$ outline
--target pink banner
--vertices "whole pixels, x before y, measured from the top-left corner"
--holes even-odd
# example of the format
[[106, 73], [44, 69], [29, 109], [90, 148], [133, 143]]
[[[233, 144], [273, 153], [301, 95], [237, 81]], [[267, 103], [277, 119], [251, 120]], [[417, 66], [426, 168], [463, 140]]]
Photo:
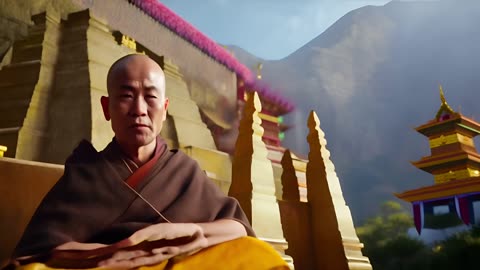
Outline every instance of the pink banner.
[[470, 225], [471, 224], [471, 220], [469, 208], [469, 202], [468, 197], [464, 196], [462, 197], [457, 197], [459, 209], [459, 214], [461, 219], [466, 225]]
[[418, 234], [421, 234], [421, 232], [423, 225], [423, 202], [414, 202], [412, 206], [413, 206], [414, 223]]

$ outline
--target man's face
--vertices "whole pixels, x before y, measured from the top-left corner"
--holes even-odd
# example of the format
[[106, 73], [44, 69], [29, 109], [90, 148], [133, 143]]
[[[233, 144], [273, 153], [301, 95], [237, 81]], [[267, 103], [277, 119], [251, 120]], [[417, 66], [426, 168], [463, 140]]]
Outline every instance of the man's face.
[[[162, 128], [163, 122], [166, 118], [168, 104], [168, 100], [165, 96], [165, 78], [163, 72], [157, 64], [150, 59], [144, 56], [135, 56], [127, 59], [116, 68], [112, 70], [108, 82], [109, 95], [107, 104], [102, 103], [106, 118], [110, 118], [112, 122], [112, 128], [119, 143], [137, 147], [145, 146], [155, 141]], [[109, 112], [105, 112], [106, 108]]]

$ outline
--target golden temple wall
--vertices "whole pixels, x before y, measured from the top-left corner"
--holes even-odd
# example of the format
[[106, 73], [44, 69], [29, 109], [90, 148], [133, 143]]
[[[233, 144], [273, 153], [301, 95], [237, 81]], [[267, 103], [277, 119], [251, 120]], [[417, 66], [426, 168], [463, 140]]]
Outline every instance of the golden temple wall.
[[55, 72], [58, 56], [58, 51], [57, 47], [60, 37], [60, 18], [57, 14], [51, 13], [47, 15], [44, 13], [32, 17], [36, 25], [30, 28], [29, 32], [32, 33], [22, 46], [22, 42], [17, 42], [13, 49], [14, 56], [13, 61], [21, 61], [26, 64], [29, 61], [38, 61], [40, 65], [38, 72], [38, 79], [33, 90], [27, 112], [22, 124], [20, 126], [16, 151], [16, 157], [21, 159], [36, 160], [41, 160], [48, 138], [47, 130], [51, 103], [55, 80]]
[[149, 17], [136, 7], [124, 0], [111, 0], [107, 1], [93, 0], [91, 1], [76, 1], [84, 8], [89, 8], [94, 16], [106, 22], [111, 30], [118, 30], [134, 39], [157, 55], [163, 56], [174, 61], [181, 71], [188, 86], [192, 98], [200, 109], [207, 112], [216, 121], [228, 122], [236, 115], [237, 85], [235, 73], [225, 67], [161, 24]]
[[[26, 33], [21, 32], [18, 36], [26, 36], [26, 40], [20, 40], [15, 43], [35, 45], [35, 49], [28, 52], [28, 56], [35, 60], [14, 68], [2, 67], [0, 77], [18, 78], [4, 87], [16, 95], [23, 95], [21, 99], [7, 100], [0, 105], [0, 110], [10, 118], [0, 119], [0, 141], [9, 148], [8, 156], [31, 160], [62, 163], [78, 142], [83, 138], [91, 140], [96, 148], [103, 148], [113, 137], [109, 124], [105, 124], [99, 101], [100, 97], [106, 94], [106, 74], [109, 66], [118, 58], [134, 51], [118, 44], [110, 32], [119, 30], [123, 34], [135, 39], [152, 54], [170, 59], [182, 74], [181, 80], [170, 80], [171, 88], [167, 88], [174, 96], [189, 95], [188, 102], [174, 105], [196, 110], [192, 117], [174, 119], [176, 115], [169, 115], [162, 133], [173, 147], [197, 146], [203, 148], [216, 149], [210, 133], [198, 116], [199, 110], [224, 126], [236, 116], [236, 74], [225, 67], [145, 14], [126, 0], [92, 1], [82, 1], [68, 0], [62, 6], [54, 1], [41, 1], [33, 3], [26, 0], [18, 0], [28, 8], [24, 12], [48, 10], [62, 12], [63, 20], [54, 12], [49, 12], [43, 24], [37, 19]], [[25, 14], [14, 8], [14, 4], [9, 5], [2, 2], [0, 6], [5, 6], [18, 14], [8, 14], [13, 18], [19, 18], [19, 22], [26, 22]], [[181, 95], [175, 92], [179, 83], [183, 86]], [[202, 136], [198, 137], [189, 129], [201, 131]], [[68, 14], [73, 10], [86, 10], [86, 11]], [[0, 92], [4, 83], [2, 79]]]
[[[109, 67], [115, 60], [122, 56], [132, 52], [132, 50], [118, 45], [106, 25], [92, 17], [88, 11], [70, 14], [67, 20], [62, 23], [60, 32], [61, 42], [53, 45], [52, 53], [57, 54], [54, 78], [51, 83], [53, 87], [45, 98], [49, 101], [39, 105], [31, 104], [29, 110], [38, 107], [45, 111], [45, 118], [41, 119], [37, 118], [31, 121], [43, 126], [33, 131], [26, 131], [24, 137], [19, 137], [16, 158], [45, 161], [55, 163], [62, 163], [81, 139], [90, 139], [94, 146], [101, 149], [110, 141], [113, 135], [108, 123], [104, 119], [100, 104], [100, 97], [106, 94], [106, 74]], [[30, 138], [36, 132], [42, 132], [45, 138], [41, 143]], [[24, 149], [37, 149], [37, 156], [26, 155]], [[23, 126], [29, 122], [28, 114]], [[51, 52], [45, 52], [46, 56]]]

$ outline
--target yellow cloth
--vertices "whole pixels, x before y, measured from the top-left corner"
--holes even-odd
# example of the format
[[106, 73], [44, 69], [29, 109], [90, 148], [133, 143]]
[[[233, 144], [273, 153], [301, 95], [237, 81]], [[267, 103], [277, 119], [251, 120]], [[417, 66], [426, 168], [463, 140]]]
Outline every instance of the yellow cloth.
[[[254, 270], [287, 270], [289, 269], [286, 263], [274, 249], [268, 244], [255, 238], [249, 237], [242, 238], [219, 244], [201, 251], [191, 256], [189, 256], [173, 263], [166, 261], [153, 266], [144, 266], [137, 269], [142, 270], [200, 270], [204, 269], [213, 270], [218, 269], [239, 270], [243, 269]], [[53, 270], [56, 268], [51, 268], [41, 263], [32, 263], [24, 266], [17, 267], [16, 270]], [[90, 270], [98, 270], [103, 268], [94, 268]]]

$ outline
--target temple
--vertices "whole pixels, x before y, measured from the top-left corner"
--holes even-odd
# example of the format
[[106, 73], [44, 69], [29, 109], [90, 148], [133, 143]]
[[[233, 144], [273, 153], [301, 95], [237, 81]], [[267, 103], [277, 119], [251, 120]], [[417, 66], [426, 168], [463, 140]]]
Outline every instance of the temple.
[[[304, 247], [288, 243], [286, 226], [294, 217], [278, 208], [282, 199], [282, 159], [286, 150], [281, 143], [287, 128], [282, 117], [294, 109], [294, 105], [261, 80], [261, 73], [255, 75], [222, 46], [213, 41], [157, 0], [89, 0], [71, 0], [59, 2], [46, 0], [32, 7], [28, 1], [24, 6], [36, 11], [34, 16], [26, 18], [23, 13], [11, 14], [7, 21], [14, 38], [8, 42], [0, 42], [0, 90], [2, 94], [0, 129], [0, 188], [11, 195], [0, 198], [0, 230], [12, 233], [0, 235], [0, 262], [7, 258], [39, 202], [63, 172], [63, 163], [81, 139], [87, 139], [98, 149], [104, 148], [112, 139], [113, 133], [103, 117], [100, 105], [100, 96], [107, 95], [106, 78], [108, 69], [114, 61], [125, 55], [135, 53], [146, 54], [164, 69], [167, 87], [166, 94], [170, 100], [168, 114], [161, 133], [171, 148], [180, 149], [196, 160], [208, 176], [225, 192], [237, 198], [248, 215], [259, 238], [274, 246], [291, 265], [301, 269], [302, 262], [291, 260], [303, 248], [314, 248], [317, 256], [335, 246], [340, 255], [328, 260], [329, 269], [341, 269], [334, 266], [342, 264], [342, 269], [371, 269], [368, 260], [360, 252], [362, 246], [355, 234], [349, 210], [339, 189], [338, 178], [324, 175], [310, 177], [323, 184], [320, 188], [313, 185], [307, 199], [307, 161], [288, 151], [295, 178], [291, 183], [297, 190], [300, 203], [331, 193], [330, 202], [315, 203], [315, 225], [323, 217], [330, 219], [328, 230], [318, 226], [313, 233], [320, 235], [337, 227], [340, 232], [329, 236], [327, 244], [310, 242]], [[322, 262], [316, 262], [316, 267], [305, 260], [306, 269], [320, 269]], [[326, 167], [332, 174], [333, 166], [328, 158]], [[308, 225], [312, 221], [306, 216], [300, 215]], [[314, 163], [319, 164], [324, 161], [317, 158]], [[325, 210], [324, 216], [317, 213]]]
[[480, 124], [474, 120], [466, 117], [460, 113], [453, 110], [447, 103], [441, 85], [440, 92], [441, 105], [433, 120], [416, 128], [418, 132], [429, 138], [431, 154], [411, 163], [416, 167], [433, 175], [434, 181], [433, 185], [403, 192], [395, 195], [399, 198], [412, 204], [416, 229], [420, 233], [423, 228], [442, 229], [464, 224], [468, 225], [480, 223], [480, 156], [475, 147], [473, 138], [480, 133]]

